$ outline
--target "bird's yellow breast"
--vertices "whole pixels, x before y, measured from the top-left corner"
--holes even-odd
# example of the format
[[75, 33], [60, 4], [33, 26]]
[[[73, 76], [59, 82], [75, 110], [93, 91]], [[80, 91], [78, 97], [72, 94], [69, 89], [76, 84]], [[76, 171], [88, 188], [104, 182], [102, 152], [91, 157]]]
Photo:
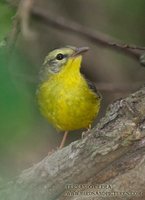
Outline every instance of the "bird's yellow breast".
[[39, 106], [42, 113], [48, 120], [50, 122], [56, 127], [60, 130], [71, 131], [69, 130], [74, 130], [82, 128], [87, 128], [91, 124], [98, 112], [100, 108], [100, 99], [89, 87], [86, 81], [79, 71], [79, 66], [82, 58], [76, 58], [72, 63], [71, 59], [64, 68], [58, 74], [54, 74], [45, 81], [40, 84], [37, 94]]

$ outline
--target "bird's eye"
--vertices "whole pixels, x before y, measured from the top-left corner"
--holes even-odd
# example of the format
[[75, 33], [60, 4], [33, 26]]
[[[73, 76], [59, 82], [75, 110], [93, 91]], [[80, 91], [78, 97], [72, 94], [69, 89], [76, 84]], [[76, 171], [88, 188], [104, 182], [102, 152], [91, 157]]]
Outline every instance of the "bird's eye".
[[63, 54], [59, 53], [58, 55], [57, 53], [56, 59], [58, 60], [62, 60], [65, 56]]

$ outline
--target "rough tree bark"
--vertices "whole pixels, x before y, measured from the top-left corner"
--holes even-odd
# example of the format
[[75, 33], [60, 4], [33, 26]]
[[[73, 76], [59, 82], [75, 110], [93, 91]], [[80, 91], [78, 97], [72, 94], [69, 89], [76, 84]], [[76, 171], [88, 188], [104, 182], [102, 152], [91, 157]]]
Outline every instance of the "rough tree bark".
[[[0, 199], [5, 200], [40, 200], [85, 199], [113, 199], [113, 197], [119, 199], [145, 199], [145, 129], [145, 86], [143, 88], [124, 99], [119, 100], [110, 105], [105, 115], [95, 127], [86, 135], [84, 139], [81, 139], [72, 143], [68, 146], [60, 150], [58, 150], [49, 156], [46, 157], [40, 162], [28, 169], [23, 171], [16, 179], [0, 187]], [[91, 189], [85, 185], [74, 185], [77, 184], [91, 184]], [[67, 192], [77, 192], [75, 193], [69, 193]], [[103, 184], [102, 189], [100, 184]], [[82, 192], [88, 192], [87, 194]]]

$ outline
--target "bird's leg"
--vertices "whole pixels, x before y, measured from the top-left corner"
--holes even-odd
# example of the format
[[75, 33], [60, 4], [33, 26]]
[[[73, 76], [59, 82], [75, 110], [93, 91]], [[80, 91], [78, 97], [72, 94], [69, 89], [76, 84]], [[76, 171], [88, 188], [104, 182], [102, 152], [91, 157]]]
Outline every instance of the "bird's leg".
[[51, 150], [53, 151], [48, 152], [48, 156], [49, 156], [57, 150], [58, 150], [64, 147], [65, 142], [68, 134], [68, 131], [65, 131], [63, 137], [62, 141], [61, 142], [60, 146], [55, 149]]
[[60, 145], [59, 149], [63, 148], [68, 134], [68, 131], [65, 131], [63, 137], [63, 138]]
[[91, 129], [92, 126], [91, 125], [90, 123], [86, 131], [83, 131], [81, 136], [82, 138], [82, 139], [86, 137], [88, 133]]
[[93, 125], [89, 124], [87, 131], [90, 131], [92, 127], [92, 126]]

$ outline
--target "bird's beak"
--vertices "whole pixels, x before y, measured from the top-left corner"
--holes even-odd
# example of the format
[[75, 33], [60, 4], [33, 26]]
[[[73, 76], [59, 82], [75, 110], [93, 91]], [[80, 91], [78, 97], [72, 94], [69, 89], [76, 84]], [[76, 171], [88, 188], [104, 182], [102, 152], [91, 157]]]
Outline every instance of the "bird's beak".
[[76, 57], [88, 51], [90, 49], [87, 47], [79, 47], [81, 48], [77, 48], [75, 52], [72, 56], [72, 57]]

